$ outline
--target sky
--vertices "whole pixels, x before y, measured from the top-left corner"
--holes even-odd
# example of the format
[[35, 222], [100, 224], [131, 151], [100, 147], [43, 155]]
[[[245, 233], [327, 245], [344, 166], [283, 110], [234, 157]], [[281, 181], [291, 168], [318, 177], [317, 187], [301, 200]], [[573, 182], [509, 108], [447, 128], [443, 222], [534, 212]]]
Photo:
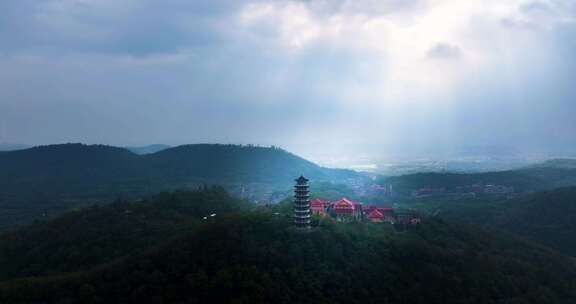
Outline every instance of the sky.
[[526, 153], [576, 151], [576, 0], [277, 0], [273, 1], [255, 0], [1, 0], [0, 5], [0, 143], [44, 144], [70, 142], [98, 143], [124, 146], [162, 143], [173, 145], [206, 142], [275, 145], [316, 160], [344, 158], [354, 155], [383, 157], [445, 155], [471, 147], [506, 146]]

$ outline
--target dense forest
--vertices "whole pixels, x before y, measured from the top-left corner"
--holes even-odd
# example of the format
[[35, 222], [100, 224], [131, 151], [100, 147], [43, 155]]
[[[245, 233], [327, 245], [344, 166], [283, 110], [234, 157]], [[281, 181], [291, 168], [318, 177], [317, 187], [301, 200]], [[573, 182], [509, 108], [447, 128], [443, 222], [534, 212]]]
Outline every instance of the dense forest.
[[0, 235], [0, 279], [51, 274], [89, 269], [95, 266], [148, 248], [173, 237], [190, 231], [204, 221], [203, 217], [215, 214], [219, 216], [229, 213], [250, 210], [250, 204], [230, 197], [221, 187], [209, 187], [193, 191], [182, 191], [161, 193], [137, 202], [129, 202], [120, 200], [101, 206], [94, 206], [81, 210], [67, 213], [55, 219], [47, 221], [38, 221], [30, 225]]
[[[553, 188], [574, 183], [576, 171], [563, 162], [550, 167], [539, 166], [513, 171], [475, 174], [425, 173], [385, 179], [401, 193], [420, 187], [455, 188], [475, 183], [492, 183], [512, 186], [523, 193], [512, 200], [501, 197], [451, 200], [436, 198], [401, 202], [406, 206], [423, 212], [423, 222], [400, 234], [387, 224], [359, 223], [342, 223], [316, 219], [311, 231], [304, 233], [293, 229], [291, 222], [292, 205], [288, 200], [275, 206], [257, 206], [233, 197], [223, 187], [199, 186], [203, 184], [258, 183], [267, 182], [289, 188], [294, 177], [303, 172], [313, 179], [313, 196], [331, 199], [358, 195], [350, 186], [337, 183], [348, 178], [364, 178], [351, 171], [326, 169], [279, 149], [225, 145], [196, 145], [165, 149], [155, 153], [138, 155], [121, 148], [70, 144], [0, 153], [0, 207], [2, 219], [30, 219], [28, 212], [49, 213], [32, 223], [0, 234], [0, 303], [352, 303], [495, 303], [574, 303], [576, 299], [576, 266], [574, 262], [576, 227], [571, 216], [576, 213], [576, 188]], [[194, 190], [152, 193], [181, 187]], [[70, 210], [62, 215], [50, 214], [62, 210]]]
[[347, 303], [354, 302], [377, 303], [573, 303], [576, 299], [576, 267], [572, 260], [554, 252], [513, 238], [494, 235], [465, 226], [449, 224], [435, 218], [426, 218], [422, 225], [416, 226], [404, 233], [396, 233], [389, 225], [322, 222], [307, 233], [293, 230], [289, 215], [263, 209], [250, 211], [246, 205], [229, 197], [219, 187], [189, 192], [164, 193], [141, 202], [121, 202], [68, 214], [60, 218], [31, 225], [3, 235], [0, 239], [2, 279], [0, 283], [0, 303], [264, 303]]
[[0, 225], [0, 229], [19, 223], [26, 223], [46, 215], [50, 216], [66, 210], [92, 205], [96, 202], [106, 202], [118, 197], [136, 198], [166, 190], [189, 189], [204, 184], [217, 184], [223, 186], [254, 183], [265, 184], [269, 188], [289, 189], [294, 177], [303, 174], [318, 181], [335, 181], [362, 177], [357, 173], [347, 170], [326, 169], [278, 148], [270, 148], [250, 146], [201, 144], [176, 147], [145, 155], [138, 155], [122, 148], [97, 145], [66, 144], [37, 147], [20, 151], [0, 152]]
[[571, 167], [563, 166], [557, 166], [555, 161], [532, 167], [514, 170], [496, 172], [478, 173], [419, 173], [386, 178], [382, 178], [379, 182], [393, 185], [396, 192], [407, 195], [414, 189], [423, 188], [443, 188], [447, 190], [453, 190], [458, 187], [469, 186], [475, 184], [494, 184], [514, 187], [516, 191], [521, 192], [538, 191], [556, 188], [576, 185], [576, 169]]
[[494, 202], [483, 205], [479, 208], [475, 208], [475, 214], [471, 214], [471, 210], [465, 208], [453, 209], [448, 216], [456, 219], [453, 215], [467, 213], [468, 222], [493, 231], [507, 231], [553, 248], [570, 255], [576, 256], [576, 222], [574, 218], [576, 211], [576, 186], [545, 191], [536, 193], [509, 201]]
[[539, 242], [545, 245], [576, 257], [576, 223], [575, 219], [576, 211], [576, 187], [571, 187], [552, 190], [534, 194], [527, 197], [510, 202], [503, 212], [484, 225], [487, 228], [505, 230], [524, 237], [530, 240]]
[[576, 256], [576, 222], [574, 218], [576, 211], [576, 186], [542, 191], [520, 196], [513, 199], [499, 198], [457, 199], [434, 198], [417, 200], [408, 204], [413, 208], [438, 216], [448, 221], [468, 224], [480, 227], [498, 233], [503, 231], [514, 234], [550, 247], [569, 255]]

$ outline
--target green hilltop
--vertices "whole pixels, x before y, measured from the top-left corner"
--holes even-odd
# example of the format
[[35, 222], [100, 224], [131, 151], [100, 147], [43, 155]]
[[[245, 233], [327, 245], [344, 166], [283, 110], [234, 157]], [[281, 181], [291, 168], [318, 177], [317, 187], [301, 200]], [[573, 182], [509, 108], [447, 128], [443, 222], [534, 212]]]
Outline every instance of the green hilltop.
[[477, 226], [496, 233], [504, 231], [550, 247], [572, 256], [576, 256], [576, 243], [572, 240], [576, 239], [576, 222], [574, 218], [576, 214], [576, 187], [567, 187], [533, 193], [509, 200], [501, 199], [457, 200], [439, 200], [432, 199], [419, 202], [417, 208], [433, 213], [438, 211], [438, 216], [452, 222], [459, 222]]
[[[275, 303], [483, 303], [573, 303], [576, 298], [576, 266], [572, 260], [550, 250], [508, 237], [494, 235], [465, 226], [450, 224], [436, 218], [425, 218], [423, 224], [402, 233], [396, 233], [388, 225], [323, 222], [307, 233], [293, 230], [289, 214], [276, 214], [270, 211], [249, 211], [242, 203], [227, 196], [221, 189], [212, 188], [190, 192], [166, 193], [142, 202], [121, 202], [68, 214], [61, 218], [21, 228], [0, 238], [0, 252], [11, 252], [8, 256], [0, 257], [3, 278], [0, 282], [0, 302], [7, 303]], [[220, 208], [215, 216], [202, 219], [216, 207]]]
[[271, 191], [275, 189], [290, 189], [293, 177], [302, 174], [319, 181], [341, 181], [351, 178], [365, 178], [354, 171], [324, 168], [279, 148], [266, 147], [210, 144], [187, 145], [167, 149], [154, 153], [143, 155], [138, 155], [122, 148], [98, 145], [65, 144], [38, 147], [18, 151], [0, 152], [0, 229], [20, 223], [26, 223], [43, 216], [57, 214], [63, 211], [111, 200], [117, 197], [138, 198], [164, 190], [192, 189], [204, 184], [217, 184], [228, 188], [246, 185], [257, 185], [261, 191]]

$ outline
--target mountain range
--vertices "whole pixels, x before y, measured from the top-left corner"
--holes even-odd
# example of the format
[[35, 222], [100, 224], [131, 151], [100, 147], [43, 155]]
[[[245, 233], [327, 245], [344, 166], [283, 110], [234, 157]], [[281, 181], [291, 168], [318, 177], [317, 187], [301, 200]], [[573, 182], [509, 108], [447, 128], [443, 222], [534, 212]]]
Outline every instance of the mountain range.
[[419, 214], [422, 222], [399, 234], [388, 224], [360, 223], [339, 223], [329, 220], [316, 221], [313, 229], [306, 233], [292, 229], [290, 203], [268, 206], [258, 206], [230, 195], [225, 188], [231, 185], [264, 185], [286, 189], [292, 186], [294, 177], [303, 174], [316, 182], [322, 196], [336, 191], [336, 196], [351, 190], [333, 183], [366, 179], [365, 175], [353, 171], [324, 168], [278, 148], [228, 145], [189, 145], [163, 149], [157, 152], [137, 154], [124, 148], [97, 145], [65, 144], [0, 153], [0, 225], [8, 229], [0, 234], [0, 303], [9, 303], [342, 303], [477, 304], [534, 303], [567, 304], [576, 302], [576, 248], [572, 241], [576, 236], [573, 216], [576, 212], [576, 171], [569, 160], [555, 161], [523, 169], [479, 174], [423, 173], [387, 178], [378, 181], [393, 185], [398, 198], [419, 187], [454, 189], [476, 183], [513, 186], [519, 195], [515, 198], [488, 198], [436, 199], [402, 202]]
[[22, 222], [28, 222], [32, 219], [64, 210], [85, 206], [118, 197], [135, 198], [165, 190], [196, 188], [204, 184], [217, 184], [225, 187], [255, 185], [268, 190], [279, 189], [285, 190], [290, 188], [294, 178], [302, 174], [317, 181], [341, 181], [352, 178], [365, 178], [360, 174], [350, 170], [331, 169], [322, 167], [279, 148], [250, 146], [204, 144], [188, 145], [165, 149], [158, 152], [140, 155], [123, 148], [99, 145], [65, 144], [59, 145], [41, 146], [23, 150], [0, 153], [0, 212], [0, 226]]

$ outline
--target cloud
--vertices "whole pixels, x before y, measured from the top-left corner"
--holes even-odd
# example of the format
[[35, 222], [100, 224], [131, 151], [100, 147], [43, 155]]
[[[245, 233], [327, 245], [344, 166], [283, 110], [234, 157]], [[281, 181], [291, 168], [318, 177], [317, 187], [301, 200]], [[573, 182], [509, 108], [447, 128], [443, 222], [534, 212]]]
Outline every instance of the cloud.
[[455, 59], [460, 58], [462, 52], [460, 48], [458, 46], [449, 44], [447, 43], [438, 43], [427, 52], [427, 56], [430, 58], [435, 59]]
[[0, 141], [35, 143], [82, 141], [127, 144], [162, 142], [173, 144], [203, 141], [245, 142], [282, 145], [304, 153], [316, 146], [333, 151], [369, 143], [395, 151], [428, 146], [449, 146], [479, 138], [501, 142], [516, 136], [524, 139], [549, 129], [526, 123], [532, 119], [543, 126], [548, 118], [563, 130], [576, 131], [571, 114], [576, 114], [569, 104], [576, 95], [571, 85], [576, 73], [575, 46], [574, 1], [488, 0], [384, 0], [313, 0], [228, 0], [206, 1], [170, 0], [7, 0], [0, 2], [0, 132]]
[[516, 13], [505, 17], [502, 20], [502, 24], [506, 26], [533, 30], [544, 29], [552, 29], [564, 24], [576, 23], [576, 5], [573, 1], [567, 0], [557, 0], [555, 1], [527, 1], [520, 4], [517, 9]]
[[14, 1], [9, 0], [2, 3], [3, 26], [5, 30], [2, 34], [3, 41], [0, 50], [18, 52], [40, 50], [51, 50], [59, 52], [85, 52], [130, 54], [139, 55], [177, 51], [182, 48], [212, 44], [216, 44], [219, 39], [223, 39], [226, 15], [233, 13], [238, 5], [231, 1], [219, 1], [219, 5], [211, 5], [198, 1], [169, 0], [165, 1], [143, 0], [100, 1], [60, 0], [32, 1], [28, 0]]
[[[254, 2], [244, 6], [239, 15], [239, 28], [250, 40], [261, 44], [263, 49], [290, 54], [297, 57], [299, 52], [305, 53], [309, 49], [322, 48], [326, 50], [345, 49], [359, 57], [369, 54], [376, 54], [385, 69], [374, 73], [380, 77], [381, 87], [386, 87], [385, 92], [375, 92], [374, 98], [382, 100], [420, 98], [413, 92], [427, 92], [421, 96], [430, 96], [430, 91], [443, 92], [451, 90], [471, 71], [479, 72], [501, 63], [502, 51], [510, 54], [526, 49], [539, 49], [539, 33], [534, 29], [521, 33], [514, 33], [515, 29], [506, 25], [506, 20], [513, 22], [536, 20], [534, 16], [527, 18], [527, 10], [537, 10], [538, 5], [532, 2], [520, 0], [504, 2], [492, 0], [482, 1], [374, 1], [338, 1], [330, 2], [320, 1], [300, 1]], [[439, 76], [436, 72], [436, 63], [425, 60], [432, 58], [463, 58]], [[555, 16], [548, 19], [540, 18], [540, 26], [555, 29], [561, 22], [568, 22], [569, 18]], [[562, 7], [566, 4], [559, 0], [554, 7]], [[463, 59], [464, 48], [467, 55]]]

